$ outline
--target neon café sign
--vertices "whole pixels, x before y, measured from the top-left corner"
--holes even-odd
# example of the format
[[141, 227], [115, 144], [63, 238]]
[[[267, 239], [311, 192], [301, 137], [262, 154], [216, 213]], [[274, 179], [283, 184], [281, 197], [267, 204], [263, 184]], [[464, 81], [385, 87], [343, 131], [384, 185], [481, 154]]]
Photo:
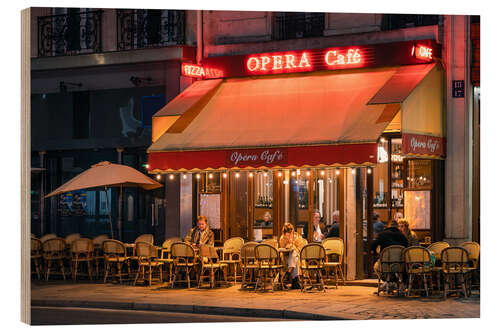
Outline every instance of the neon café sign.
[[[323, 49], [279, 52], [210, 58], [205, 59], [202, 65], [187, 63], [181, 63], [181, 75], [201, 79], [210, 79], [237, 76], [250, 76], [326, 70], [332, 70], [393, 65], [398, 65], [396, 58], [402, 59], [402, 64], [414, 64], [430, 62], [434, 61], [434, 49], [432, 45], [404, 42], [404, 43], [397, 43], [395, 48], [388, 48], [391, 44], [374, 45], [368, 46], [331, 48]], [[403, 50], [401, 44], [405, 46]]]

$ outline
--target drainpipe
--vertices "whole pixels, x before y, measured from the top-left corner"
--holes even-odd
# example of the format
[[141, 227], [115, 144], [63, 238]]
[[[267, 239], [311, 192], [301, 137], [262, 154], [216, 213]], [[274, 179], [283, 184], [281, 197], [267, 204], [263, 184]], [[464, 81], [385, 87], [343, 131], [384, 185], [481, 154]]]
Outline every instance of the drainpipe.
[[196, 60], [197, 64], [200, 64], [202, 59], [203, 59], [203, 11], [201, 10], [197, 10], [197, 53]]

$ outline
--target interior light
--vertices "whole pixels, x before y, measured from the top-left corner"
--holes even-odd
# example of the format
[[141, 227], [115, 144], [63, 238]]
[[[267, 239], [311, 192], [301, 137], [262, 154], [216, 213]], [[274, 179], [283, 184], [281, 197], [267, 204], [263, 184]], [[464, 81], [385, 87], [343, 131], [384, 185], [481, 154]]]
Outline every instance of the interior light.
[[187, 177], [187, 175], [185, 174], [183, 174], [183, 179], [186, 179]]
[[307, 171], [306, 174], [307, 177], [309, 177], [311, 173], [309, 172], [311, 171]]
[[278, 177], [281, 177], [282, 176], [282, 172], [280, 172], [282, 171], [278, 172]]
[[352, 172], [353, 175], [356, 174], [356, 169], [354, 168], [353, 167]]
[[213, 177], [212, 173], [209, 174], [209, 179], [212, 179]]
[[296, 175], [295, 171], [292, 171], [291, 176], [294, 177], [295, 177], [295, 173]]
[[320, 174], [322, 175], [320, 176], [324, 176], [325, 175], [325, 171], [323, 169]]
[[300, 175], [301, 172], [299, 168], [297, 171], [297, 175]]
[[199, 179], [200, 179], [201, 175], [200, 177], [200, 174], [196, 174], [196, 178]]
[[173, 180], [174, 178], [174, 174], [172, 174], [169, 176], [170, 180]]
[[159, 174], [156, 176], [157, 180], [161, 180], [161, 175]]
[[337, 176], [338, 175], [340, 174], [340, 170], [338, 169], [337, 168], [335, 172]]
[[240, 177], [240, 173], [238, 171], [235, 175], [236, 178], [239, 178]]
[[370, 174], [372, 173], [372, 169], [370, 168], [368, 168], [367, 173]]
[[250, 179], [251, 178], [253, 177], [253, 173], [251, 171], [249, 174]]
[[227, 173], [223, 173], [223, 177], [226, 178], [227, 177]]

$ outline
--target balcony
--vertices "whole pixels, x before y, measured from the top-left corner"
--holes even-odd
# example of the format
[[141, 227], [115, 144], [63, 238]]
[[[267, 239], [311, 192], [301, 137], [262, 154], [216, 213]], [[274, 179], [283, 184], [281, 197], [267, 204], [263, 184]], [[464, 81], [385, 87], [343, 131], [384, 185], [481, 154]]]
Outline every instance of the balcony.
[[102, 52], [102, 10], [80, 12], [80, 9], [68, 9], [68, 14], [57, 15], [38, 17], [38, 57], [63, 56]]
[[123, 9], [117, 11], [117, 49], [121, 51], [138, 49], [164, 47], [164, 46], [181, 45], [185, 43], [185, 11], [179, 10], [157, 10], [135, 9]]

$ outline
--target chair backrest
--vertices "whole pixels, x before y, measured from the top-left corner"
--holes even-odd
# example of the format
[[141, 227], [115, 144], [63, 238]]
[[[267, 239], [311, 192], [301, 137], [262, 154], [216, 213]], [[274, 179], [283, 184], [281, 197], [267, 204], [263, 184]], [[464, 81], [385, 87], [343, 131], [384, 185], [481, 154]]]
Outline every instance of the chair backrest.
[[273, 238], [269, 238], [271, 239], [266, 239], [261, 242], [260, 244], [264, 244], [271, 245], [273, 247], [277, 249], [279, 245], [278, 244], [278, 240], [277, 240]]
[[121, 241], [111, 239], [107, 239], [102, 242], [103, 250], [104, 254], [108, 256], [124, 256], [126, 253], [126, 249], [124, 245]]
[[138, 236], [135, 241], [134, 243], [141, 242], [146, 242], [152, 244], [154, 243], [154, 236], [151, 234], [143, 234], [139, 236]]
[[40, 253], [42, 249], [42, 244], [40, 240], [32, 237], [31, 240], [31, 253], [32, 255], [36, 254], [40, 254]]
[[255, 257], [259, 262], [264, 261], [277, 261], [279, 254], [276, 248], [276, 247], [275, 247], [269, 244], [261, 243], [255, 246]]
[[200, 248], [200, 253], [199, 253], [201, 257], [209, 259], [212, 262], [218, 262], [218, 255], [216, 250], [214, 246], [208, 245], [201, 245]]
[[324, 248], [321, 244], [317, 243], [312, 243], [304, 246], [301, 250], [300, 254], [300, 258], [301, 260], [305, 260], [306, 262], [311, 261], [315, 261], [320, 263], [324, 261], [326, 257], [326, 253]]
[[109, 239], [109, 236], [106, 234], [102, 234], [93, 238], [93, 245], [96, 247], [102, 247], [102, 244], [104, 240]]
[[91, 253], [93, 250], [93, 241], [87, 238], [79, 238], [74, 240], [71, 244], [70, 248], [72, 253]]
[[74, 233], [65, 237], [65, 241], [68, 246], [71, 246], [72, 242], [76, 239], [80, 238], [82, 236], [78, 233]]
[[441, 253], [441, 258], [443, 269], [448, 270], [452, 270], [450, 269], [461, 271], [467, 266], [469, 259], [469, 255], [466, 249], [462, 247], [449, 247], [444, 249]]
[[57, 235], [55, 234], [47, 234], [43, 235], [40, 239], [40, 240], [42, 243], [46, 241], [47, 240], [55, 238], [57, 238]]
[[380, 269], [381, 273], [395, 273], [404, 271], [404, 262], [403, 253], [405, 249], [402, 245], [393, 245], [387, 247], [383, 249], [380, 255]]
[[240, 261], [242, 265], [244, 265], [252, 263], [255, 261], [255, 247], [260, 243], [254, 242], [246, 242], [248, 243], [244, 243], [240, 250]]
[[426, 247], [428, 248], [427, 249], [432, 252], [433, 252], [434, 256], [435, 254], [436, 260], [440, 260], [442, 250], [450, 246], [447, 242], [439, 241], [441, 242], [435, 242]]
[[42, 243], [42, 249], [44, 253], [56, 252], [60, 252], [65, 250], [66, 244], [63, 238], [51, 238], [53, 239], [49, 239]]
[[[171, 245], [175, 242], [170, 239], [166, 239], [162, 244], [162, 248], [170, 252], [171, 248]], [[177, 242], [179, 242], [178, 240]]]
[[403, 253], [404, 260], [406, 265], [407, 271], [409, 271], [413, 269], [430, 270], [431, 264], [430, 253], [428, 249], [423, 247], [417, 246], [413, 246], [405, 249]]
[[234, 237], [225, 241], [223, 247], [223, 253], [239, 253], [242, 246], [243, 246], [244, 242], [243, 238], [239, 237]]
[[148, 258], [157, 257], [154, 245], [151, 244], [147, 242], [143, 242], [141, 241], [135, 243], [136, 255], [139, 257], [144, 257]]
[[469, 259], [473, 260], [477, 260], [479, 259], [480, 247], [479, 243], [475, 242], [463, 242], [465, 243], [461, 243], [459, 246], [463, 248], [468, 252], [469, 258]]
[[182, 242], [176, 242], [171, 245], [171, 254], [174, 259], [178, 257], [189, 258], [194, 258], [195, 256], [195, 252], [193, 247], [189, 244]]
[[336, 254], [340, 256], [343, 256], [344, 250], [344, 243], [342, 239], [340, 238], [334, 237], [336, 238], [328, 238], [322, 241], [321, 245], [324, 247], [327, 254], [328, 255], [332, 254]]

